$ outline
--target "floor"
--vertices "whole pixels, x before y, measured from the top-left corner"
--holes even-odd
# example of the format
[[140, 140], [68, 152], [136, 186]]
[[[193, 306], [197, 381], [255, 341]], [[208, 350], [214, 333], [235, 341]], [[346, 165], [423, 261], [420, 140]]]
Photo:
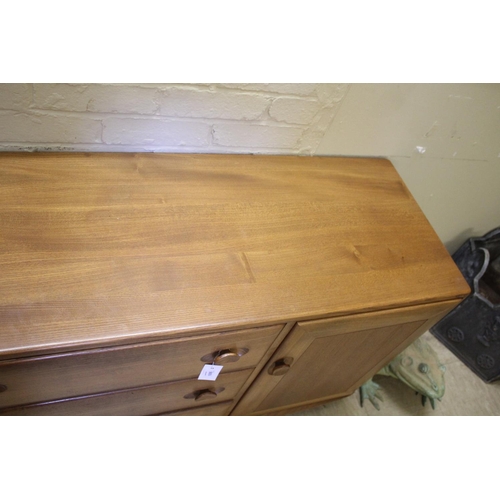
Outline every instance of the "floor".
[[380, 412], [367, 400], [361, 408], [359, 401], [359, 396], [357, 391], [349, 397], [310, 409], [295, 413], [295, 416], [431, 416], [473, 416], [500, 415], [500, 381], [486, 384], [431, 334], [427, 332], [422, 336], [436, 352], [441, 362], [446, 366], [445, 381], [445, 393], [441, 402], [437, 401], [433, 411], [428, 401], [423, 407], [421, 399], [413, 390], [400, 381], [386, 376], [377, 376], [373, 379], [381, 386], [381, 394], [384, 400], [380, 402]]

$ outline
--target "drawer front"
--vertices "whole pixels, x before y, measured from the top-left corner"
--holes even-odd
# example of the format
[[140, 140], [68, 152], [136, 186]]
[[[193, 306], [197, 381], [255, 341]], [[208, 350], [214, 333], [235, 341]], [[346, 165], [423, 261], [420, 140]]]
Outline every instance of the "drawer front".
[[158, 416], [225, 416], [229, 414], [229, 411], [234, 401], [228, 401], [222, 403], [199, 407], [192, 408], [171, 412], [158, 414]]
[[[181, 410], [195, 412], [197, 407], [206, 407], [208, 402], [215, 404], [219, 400], [229, 405], [252, 372], [252, 368], [219, 376], [215, 382], [199, 381], [195, 379], [149, 386], [144, 387], [64, 400], [11, 408], [0, 410], [0, 415], [5, 416], [91, 416], [95, 415], [104, 416], [131, 416], [154, 415]], [[192, 395], [208, 394], [202, 391], [211, 391], [216, 396], [195, 398]]]
[[0, 362], [0, 408], [137, 387], [146, 385], [193, 378], [198, 376], [204, 364], [212, 362], [214, 354], [219, 356], [218, 364], [224, 364], [223, 372], [238, 370], [253, 367], [258, 363], [281, 330], [283, 325], [273, 326], [186, 338], [77, 352]]

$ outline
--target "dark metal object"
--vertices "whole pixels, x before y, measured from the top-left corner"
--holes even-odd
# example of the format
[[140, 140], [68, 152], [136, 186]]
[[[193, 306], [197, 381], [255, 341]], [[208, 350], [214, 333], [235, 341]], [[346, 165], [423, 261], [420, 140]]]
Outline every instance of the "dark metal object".
[[469, 238], [453, 255], [453, 259], [473, 291], [468, 297], [432, 328], [429, 331], [485, 382], [491, 382], [500, 379], [500, 227], [489, 232], [481, 238]]

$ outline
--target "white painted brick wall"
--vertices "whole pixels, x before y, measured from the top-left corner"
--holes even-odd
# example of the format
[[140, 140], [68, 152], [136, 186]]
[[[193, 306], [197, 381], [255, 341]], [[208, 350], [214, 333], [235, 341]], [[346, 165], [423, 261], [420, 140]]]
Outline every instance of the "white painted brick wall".
[[171, 146], [186, 146], [207, 147], [210, 143], [211, 126], [205, 123], [199, 123], [191, 121], [187, 122], [183, 122], [170, 120], [126, 118], [105, 118], [103, 121], [103, 143], [108, 144], [132, 145]]
[[0, 84], [0, 109], [12, 110], [17, 109], [27, 109], [31, 103], [32, 97], [32, 90], [30, 84]]
[[282, 122], [298, 124], [307, 124], [311, 123], [315, 115], [319, 112], [322, 107], [321, 103], [319, 101], [312, 99], [303, 99], [295, 97], [280, 97], [272, 101], [269, 111], [270, 116], [278, 121]]
[[253, 124], [237, 123], [235, 124], [216, 124], [214, 127], [214, 140], [215, 144], [228, 147], [235, 146], [240, 146], [248, 148], [252, 148], [254, 144], [259, 144], [261, 148], [274, 148], [277, 144], [282, 145], [287, 145], [293, 149], [298, 149], [300, 137], [303, 129], [291, 127], [281, 127], [267, 124], [263, 125]]
[[186, 89], [174, 87], [161, 93], [160, 100], [160, 115], [179, 117], [214, 118], [240, 120], [257, 120], [261, 118], [271, 102], [267, 96], [254, 93], [233, 93], [222, 90]]
[[284, 83], [258, 84], [215, 83], [185, 84], [0, 84], [0, 150], [145, 151], [286, 154], [313, 154], [332, 120], [349, 88], [347, 84]]
[[106, 85], [81, 85], [59, 84], [34, 84], [33, 108], [68, 111], [89, 112], [146, 114], [154, 114], [158, 111], [157, 94], [156, 89], [124, 85], [120, 86]]
[[61, 143], [86, 145], [101, 142], [102, 125], [100, 121], [82, 116], [64, 116], [45, 114], [38, 114], [18, 113], [10, 112], [0, 112], [0, 137], [3, 143], [7, 142], [34, 143]]

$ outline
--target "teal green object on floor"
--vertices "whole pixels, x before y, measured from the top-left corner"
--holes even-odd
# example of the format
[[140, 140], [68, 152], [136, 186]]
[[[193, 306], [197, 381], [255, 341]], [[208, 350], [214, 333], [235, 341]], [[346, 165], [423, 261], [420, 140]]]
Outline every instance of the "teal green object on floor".
[[[435, 408], [435, 400], [442, 400], [445, 390], [444, 374], [447, 368], [439, 360], [437, 354], [425, 340], [419, 338], [378, 372], [377, 375], [389, 376], [398, 379], [416, 391], [416, 393], [421, 395], [423, 406], [429, 398], [431, 406]], [[379, 392], [381, 388], [372, 378], [360, 387], [360, 403], [363, 407], [364, 400], [368, 399], [376, 409], [381, 410], [377, 399], [384, 401]]]

